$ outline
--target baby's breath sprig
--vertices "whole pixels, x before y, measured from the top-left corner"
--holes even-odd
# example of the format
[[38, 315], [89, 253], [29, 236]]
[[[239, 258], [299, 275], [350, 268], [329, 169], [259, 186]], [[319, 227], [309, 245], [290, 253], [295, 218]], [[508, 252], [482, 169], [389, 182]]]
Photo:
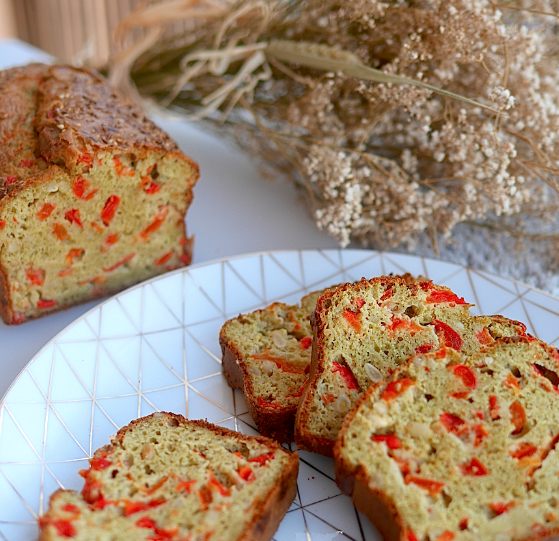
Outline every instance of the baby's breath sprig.
[[[421, 0], [240, 0], [163, 0], [140, 5], [123, 23], [119, 31], [121, 50], [113, 62], [112, 79], [132, 95], [190, 118], [221, 125], [262, 162], [287, 174], [306, 190], [316, 223], [346, 245], [351, 241], [389, 248], [428, 236], [434, 244], [443, 237], [450, 237], [456, 224], [463, 223], [510, 231], [515, 238], [523, 235], [531, 242], [554, 242], [559, 249], [559, 235], [550, 225], [558, 214], [559, 172], [559, 22], [555, 0]], [[177, 33], [171, 22], [184, 21], [185, 29]]]

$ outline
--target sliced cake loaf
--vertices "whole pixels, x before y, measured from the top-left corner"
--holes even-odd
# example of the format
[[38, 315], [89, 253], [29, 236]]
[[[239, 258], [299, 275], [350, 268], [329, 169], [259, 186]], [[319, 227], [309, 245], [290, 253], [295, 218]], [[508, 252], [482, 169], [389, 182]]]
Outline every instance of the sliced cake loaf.
[[321, 289], [302, 298], [301, 305], [289, 305], [282, 303], [274, 303], [265, 308], [227, 321], [222, 327], [219, 338], [223, 355], [223, 372], [230, 386], [243, 389], [247, 406], [260, 432], [281, 442], [293, 442], [294, 423], [297, 407], [308, 376], [311, 357], [312, 332], [310, 326], [310, 317], [315, 307], [317, 298], [325, 292]]
[[198, 166], [183, 154], [172, 140], [158, 128], [136, 107], [114, 92], [106, 81], [93, 72], [64, 66], [33, 65], [0, 72], [0, 314], [6, 323], [15, 324], [97, 297], [104, 296], [170, 269], [185, 265], [190, 262], [190, 241], [186, 236], [184, 217], [192, 198], [192, 188], [198, 177]]
[[[276, 302], [262, 309], [228, 320], [221, 329], [219, 338], [222, 351], [223, 371], [229, 385], [234, 388], [243, 389], [247, 406], [260, 432], [281, 442], [292, 442], [294, 438], [294, 426], [297, 407], [308, 377], [311, 358], [312, 331], [310, 321], [317, 300], [327, 289], [312, 292], [301, 299], [300, 306]], [[416, 278], [407, 273], [399, 277], [408, 283], [427, 280], [421, 276]]]
[[525, 325], [499, 317], [471, 316], [470, 305], [447, 288], [428, 282], [407, 282], [397, 277], [380, 277], [341, 286], [327, 292], [318, 299], [314, 315], [314, 331], [313, 356], [309, 381], [305, 388], [298, 408], [295, 429], [295, 441], [301, 448], [330, 456], [344, 417], [353, 406], [360, 395], [371, 383], [382, 380], [411, 355], [436, 350], [443, 346], [451, 347], [465, 354], [469, 354], [494, 341], [495, 337], [525, 334]]
[[336, 476], [340, 486], [379, 529], [387, 541], [509, 541], [542, 539], [559, 534], [559, 457], [556, 447], [559, 437], [559, 355], [556, 349], [528, 337], [502, 339], [467, 358], [450, 349], [414, 357], [396, 371], [390, 379], [371, 386], [363, 395], [352, 412], [346, 417], [335, 448]]
[[82, 492], [59, 490], [52, 495], [47, 513], [40, 518], [41, 539], [47, 541], [59, 539], [94, 540], [108, 539], [129, 540], [225, 540], [266, 541], [272, 538], [281, 520], [295, 497], [299, 456], [282, 448], [278, 443], [263, 437], [250, 437], [201, 421], [188, 421], [180, 416], [167, 413], [157, 413], [133, 422], [118, 432], [109, 445], [96, 451], [88, 469], [82, 472], [86, 482]]

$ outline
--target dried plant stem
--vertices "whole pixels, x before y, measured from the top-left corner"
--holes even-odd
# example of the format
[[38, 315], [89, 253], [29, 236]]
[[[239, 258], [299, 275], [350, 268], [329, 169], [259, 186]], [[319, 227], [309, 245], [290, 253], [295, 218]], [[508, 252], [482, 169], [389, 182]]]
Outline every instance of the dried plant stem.
[[[390, 247], [428, 237], [436, 250], [439, 238], [449, 238], [456, 223], [499, 223], [499, 230], [515, 232], [525, 227], [527, 238], [553, 239], [559, 255], [559, 236], [550, 235], [550, 223], [559, 230], [559, 132], [558, 16], [552, 0], [506, 2], [502, 0], [351, 0], [159, 0], [160, 18], [151, 6], [139, 8], [119, 29], [123, 51], [116, 59], [114, 78], [137, 99], [148, 99], [189, 119], [203, 119], [232, 134], [261, 161], [289, 174], [305, 190], [315, 222], [345, 245], [352, 240]], [[189, 28], [181, 36], [168, 36], [164, 31], [174, 12]], [[148, 37], [127, 43], [133, 28], [141, 28]]]

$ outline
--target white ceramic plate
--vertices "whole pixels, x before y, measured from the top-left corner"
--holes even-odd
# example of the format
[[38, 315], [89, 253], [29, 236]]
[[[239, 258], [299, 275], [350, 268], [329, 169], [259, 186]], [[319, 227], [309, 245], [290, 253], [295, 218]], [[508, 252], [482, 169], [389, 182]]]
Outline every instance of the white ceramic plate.
[[[295, 303], [307, 292], [337, 283], [389, 273], [423, 275], [452, 288], [458, 294], [476, 305], [474, 314], [500, 314], [525, 322], [529, 332], [552, 344], [559, 338], [559, 300], [518, 282], [444, 262], [406, 255], [359, 250], [271, 252], [244, 256], [182, 269], [139, 285], [113, 297], [78, 319], [43, 348], [20, 374], [0, 404], [0, 539], [10, 541], [29, 540], [37, 537], [36, 518], [47, 508], [49, 495], [60, 487], [80, 490], [83, 483], [78, 474], [94, 450], [108, 442], [110, 435], [133, 419], [161, 410], [187, 414], [190, 419], [204, 419], [249, 434], [256, 433], [240, 392], [229, 389], [222, 375], [218, 332], [225, 320], [277, 300]], [[336, 487], [332, 460], [302, 451], [297, 497], [275, 536], [276, 541], [325, 541], [339, 537], [362, 541], [381, 539], [377, 532]]]

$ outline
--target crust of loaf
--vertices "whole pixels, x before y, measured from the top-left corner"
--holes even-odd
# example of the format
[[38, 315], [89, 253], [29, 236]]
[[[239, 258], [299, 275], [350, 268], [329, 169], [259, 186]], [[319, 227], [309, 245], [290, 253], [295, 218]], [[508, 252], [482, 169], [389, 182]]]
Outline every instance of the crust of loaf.
[[[246, 515], [252, 515], [252, 520], [234, 541], [270, 541], [284, 516], [296, 496], [298, 468], [299, 463], [297, 453], [288, 453], [289, 459], [281, 474], [281, 479], [270, 490], [266, 497], [253, 502], [251, 506], [246, 510]], [[142, 429], [142, 425], [147, 425], [154, 416], [163, 416], [179, 425], [192, 426], [211, 431], [215, 436], [233, 438], [240, 442], [256, 442], [265, 446], [272, 451], [281, 450], [285, 455], [286, 451], [277, 441], [261, 436], [248, 436], [207, 422], [203, 420], [190, 421], [179, 415], [167, 412], [161, 412], [135, 420], [118, 431], [113, 441], [121, 442], [127, 434]], [[60, 489], [51, 495], [49, 510], [40, 520], [40, 524], [46, 524], [56, 516], [52, 515], [55, 502], [67, 493], [78, 495], [75, 491]], [[52, 541], [58, 537], [49, 534], [54, 529], [42, 527], [39, 539], [43, 541]], [[104, 451], [110, 452], [112, 444], [100, 448], [95, 454]]]
[[[155, 155], [180, 162], [190, 171], [188, 183], [191, 188], [199, 175], [198, 165], [182, 153], [172, 139], [147, 118], [137, 106], [114, 90], [99, 74], [90, 70], [61, 65], [30, 64], [26, 66], [0, 72], [0, 219], [0, 230], [12, 216], [8, 208], [18, 201], [18, 196], [39, 193], [41, 188], [54, 180], [64, 178], [68, 183], [89, 171], [91, 166], [83, 156], [122, 155], [133, 155], [138, 161]], [[136, 283], [140, 278], [122, 279], [120, 286], [92, 287], [90, 293], [79, 293], [80, 298], [66, 301], [44, 310], [23, 311], [15, 307], [11, 291], [14, 285], [5, 262], [0, 259], [0, 315], [6, 324], [15, 324], [117, 292]], [[173, 256], [172, 265], [151, 270], [142, 279], [187, 264], [191, 258], [191, 239], [187, 239], [183, 222], [182, 231], [184, 249], [180, 258]], [[190, 188], [188, 193], [177, 194], [177, 209], [183, 217], [193, 197]], [[178, 224], [176, 231], [178, 235], [182, 224]], [[33, 85], [35, 89], [32, 98], [30, 92]], [[45, 232], [45, 238], [49, 238], [50, 232]], [[112, 267], [114, 260], [105, 266]]]

